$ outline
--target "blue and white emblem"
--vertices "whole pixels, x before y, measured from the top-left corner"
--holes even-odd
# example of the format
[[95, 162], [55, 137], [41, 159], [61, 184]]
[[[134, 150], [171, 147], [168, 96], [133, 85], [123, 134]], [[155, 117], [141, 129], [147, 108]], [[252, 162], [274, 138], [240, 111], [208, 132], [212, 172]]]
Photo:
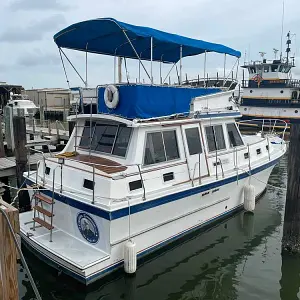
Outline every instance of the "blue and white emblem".
[[80, 232], [84, 238], [85, 239], [90, 243], [95, 244], [98, 242], [99, 238], [99, 232], [96, 224], [92, 217], [85, 213], [84, 212], [80, 212], [77, 216], [77, 225]]

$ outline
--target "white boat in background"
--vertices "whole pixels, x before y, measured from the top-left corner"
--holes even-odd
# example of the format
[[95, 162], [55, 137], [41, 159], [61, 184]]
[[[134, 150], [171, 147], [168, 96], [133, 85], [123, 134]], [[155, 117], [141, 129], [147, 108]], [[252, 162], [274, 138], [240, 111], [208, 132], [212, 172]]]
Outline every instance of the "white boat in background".
[[[241, 116], [237, 108], [232, 105], [232, 90], [183, 85], [180, 72], [178, 85], [154, 84], [152, 73], [145, 70], [151, 82], [147, 84], [116, 83], [105, 86], [80, 89], [82, 113], [69, 117], [75, 124], [73, 132], [64, 150], [57, 156], [43, 159], [37, 166], [37, 171], [29, 171], [24, 174], [28, 188], [33, 188], [31, 193], [33, 210], [20, 214], [20, 230], [23, 243], [41, 259], [84, 283], [89, 284], [123, 266], [128, 273], [135, 272], [137, 258], [142, 257], [168, 244], [194, 230], [202, 228], [229, 216], [243, 207], [252, 210], [256, 199], [264, 192], [271, 170], [286, 151], [286, 144], [272, 132], [249, 136], [241, 136], [235, 119]], [[240, 57], [240, 52], [224, 46], [187, 38], [139, 26], [134, 26], [111, 19], [96, 19], [72, 25], [55, 35], [54, 39], [62, 54], [62, 47], [96, 53], [139, 59], [139, 66], [144, 68], [143, 60], [166, 62], [175, 64], [179, 61], [182, 70], [182, 57], [209, 52], [215, 52]]]
[[11, 93], [10, 98], [10, 99], [7, 104], [9, 106], [13, 108], [13, 114], [16, 115], [17, 115], [17, 110], [19, 109], [23, 109], [24, 113], [24, 116], [27, 117], [31, 115], [34, 116], [38, 110], [38, 108], [34, 103], [34, 102], [29, 99], [28, 95], [22, 94], [15, 94]]

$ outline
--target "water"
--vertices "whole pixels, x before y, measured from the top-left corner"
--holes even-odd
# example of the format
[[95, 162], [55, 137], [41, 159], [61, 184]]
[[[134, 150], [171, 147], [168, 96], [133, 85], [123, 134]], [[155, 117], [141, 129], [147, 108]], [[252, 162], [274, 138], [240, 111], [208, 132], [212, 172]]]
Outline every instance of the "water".
[[[269, 188], [257, 205], [254, 215], [244, 213], [240, 213], [205, 232], [193, 234], [169, 248], [149, 258], [140, 265], [135, 276], [127, 276], [121, 271], [114, 274], [105, 280], [99, 281], [86, 288], [70, 278], [45, 265], [29, 253], [25, 252], [26, 257], [35, 280], [44, 300], [73, 299], [97, 300], [128, 299], [159, 300], [226, 299], [260, 299], [280, 299], [289, 300], [300, 299], [299, 287], [300, 259], [295, 257], [281, 257], [281, 243], [285, 198], [285, 192]], [[269, 183], [276, 186], [285, 187], [287, 178], [287, 159], [286, 155], [274, 169], [270, 178]], [[22, 300], [34, 299], [33, 291], [23, 269], [19, 266], [20, 274], [19, 278], [20, 294]]]

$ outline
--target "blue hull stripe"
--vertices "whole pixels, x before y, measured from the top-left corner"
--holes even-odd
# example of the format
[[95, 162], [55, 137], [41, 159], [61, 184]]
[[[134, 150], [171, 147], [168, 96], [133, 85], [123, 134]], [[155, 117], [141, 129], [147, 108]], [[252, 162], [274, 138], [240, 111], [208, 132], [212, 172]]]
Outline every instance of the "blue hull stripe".
[[[231, 177], [227, 178], [198, 187], [193, 188], [180, 192], [172, 194], [156, 199], [148, 201], [146, 199], [144, 202], [134, 205], [130, 207], [130, 213], [132, 214], [136, 213], [171, 202], [175, 201], [216, 188], [237, 181], [236, 175]], [[127, 216], [129, 213], [129, 207], [119, 209], [111, 212], [107, 211], [95, 206], [72, 199], [72, 198], [55, 193], [54, 197], [56, 201], [60, 201], [75, 208], [92, 214], [108, 220], [113, 220]], [[251, 170], [251, 173], [254, 174], [258, 173], [276, 164], [279, 160], [279, 158], [266, 164]], [[239, 174], [239, 180], [249, 177], [248, 173], [244, 172], [244, 173]], [[52, 192], [48, 190], [41, 192], [49, 197], [52, 198]], [[26, 184], [31, 185], [35, 183], [26, 178]]]

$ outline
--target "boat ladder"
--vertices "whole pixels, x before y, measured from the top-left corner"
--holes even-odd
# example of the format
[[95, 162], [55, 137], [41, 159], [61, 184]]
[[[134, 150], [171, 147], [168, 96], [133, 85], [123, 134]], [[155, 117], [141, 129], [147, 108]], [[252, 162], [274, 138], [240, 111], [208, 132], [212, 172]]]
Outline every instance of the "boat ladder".
[[54, 208], [54, 200], [47, 197], [43, 195], [37, 190], [34, 194], [33, 198], [34, 196], [35, 205], [33, 208], [34, 212], [33, 223], [33, 229], [34, 231], [37, 226], [36, 225], [37, 222], [39, 225], [39, 227], [43, 227], [49, 230], [50, 232], [50, 242], [52, 242], [52, 231], [54, 228], [53, 224], [54, 212], [53, 214]]

